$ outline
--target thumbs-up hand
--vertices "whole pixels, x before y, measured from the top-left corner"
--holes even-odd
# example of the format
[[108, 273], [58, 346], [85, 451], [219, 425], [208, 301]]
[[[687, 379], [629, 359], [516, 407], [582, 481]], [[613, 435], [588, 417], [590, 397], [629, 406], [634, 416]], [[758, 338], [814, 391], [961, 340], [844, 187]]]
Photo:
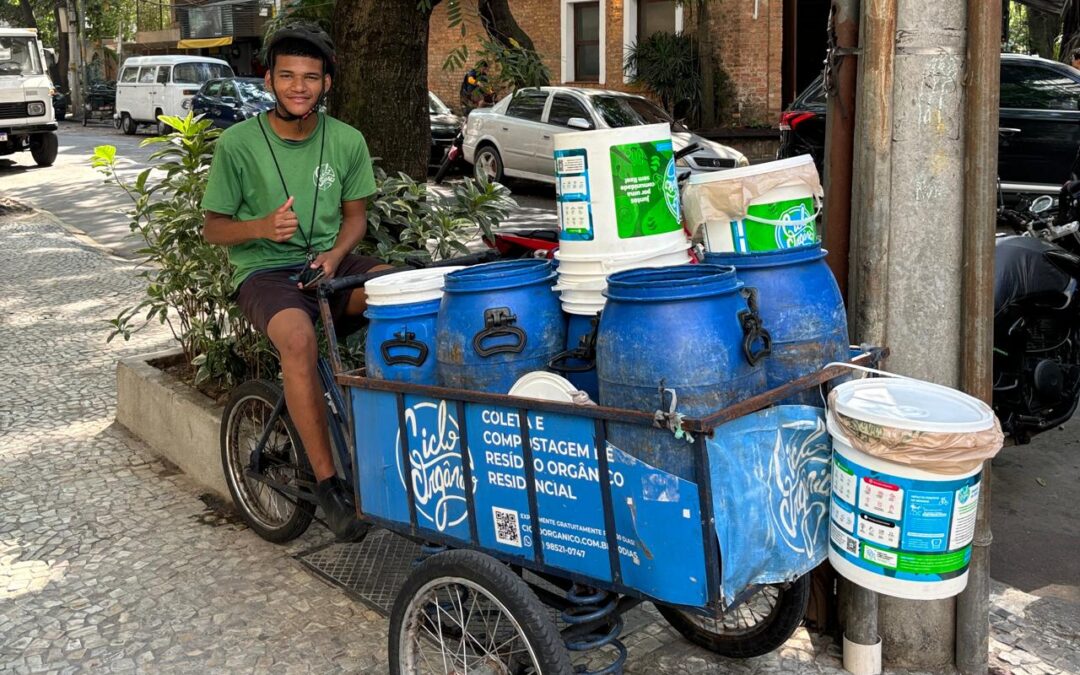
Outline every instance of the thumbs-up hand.
[[285, 242], [289, 240], [298, 228], [299, 222], [295, 212], [291, 211], [294, 201], [294, 197], [290, 196], [286, 202], [266, 218], [268, 231], [265, 238], [278, 242]]

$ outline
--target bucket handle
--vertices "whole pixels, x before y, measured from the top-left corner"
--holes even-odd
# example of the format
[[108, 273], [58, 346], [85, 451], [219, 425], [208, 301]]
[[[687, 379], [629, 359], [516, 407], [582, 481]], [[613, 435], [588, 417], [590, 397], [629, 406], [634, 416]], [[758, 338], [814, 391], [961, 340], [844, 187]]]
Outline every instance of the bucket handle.
[[[490, 308], [484, 311], [485, 328], [476, 333], [473, 339], [473, 348], [480, 357], [487, 357], [501, 353], [521, 353], [525, 348], [527, 341], [527, 335], [521, 328], [513, 325], [517, 321], [517, 317], [512, 313], [508, 307]], [[502, 337], [513, 337], [514, 341], [509, 343], [497, 344], [485, 347], [483, 343], [488, 340]]]
[[[576, 348], [563, 351], [551, 359], [548, 363], [548, 368], [560, 373], [581, 373], [588, 372], [594, 369], [596, 365], [596, 345], [600, 315], [598, 312], [590, 321], [590, 329], [588, 333], [582, 335]], [[565, 362], [576, 360], [583, 362], [574, 366]]]
[[[384, 362], [388, 365], [408, 365], [419, 367], [427, 360], [429, 349], [427, 345], [422, 342], [415, 340], [415, 332], [404, 330], [393, 334], [395, 339], [387, 340], [381, 343], [380, 350]], [[409, 349], [417, 351], [417, 355], [402, 354], [394, 355], [390, 353], [391, 349]]]
[[[750, 365], [754, 366], [771, 354], [772, 341], [770, 333], [764, 328], [758, 309], [758, 292], [756, 288], [744, 287], [740, 292], [747, 302], [747, 310], [739, 311], [738, 316], [743, 332], [743, 354]], [[755, 352], [754, 345], [759, 342], [763, 345]]]

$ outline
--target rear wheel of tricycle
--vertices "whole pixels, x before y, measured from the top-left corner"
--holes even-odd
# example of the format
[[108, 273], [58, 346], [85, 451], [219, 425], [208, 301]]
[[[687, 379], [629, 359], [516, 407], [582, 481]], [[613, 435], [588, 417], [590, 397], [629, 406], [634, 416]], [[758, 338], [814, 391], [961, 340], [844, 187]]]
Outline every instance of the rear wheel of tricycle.
[[[276, 404], [283, 392], [276, 384], [262, 380], [252, 380], [244, 383], [233, 391], [223, 413], [220, 440], [222, 462], [228, 488], [245, 523], [263, 539], [277, 543], [287, 542], [302, 534], [311, 523], [315, 509], [314, 503], [295, 499], [246, 474], [251, 456], [263, 431], [269, 422]], [[314, 479], [299, 434], [284, 410], [274, 422], [262, 454], [262, 475], [278, 483], [296, 487], [300, 481], [313, 483]]]
[[390, 672], [394, 675], [412, 675], [424, 673], [445, 673], [567, 675], [573, 672], [567, 651], [554, 624], [543, 605], [529, 587], [505, 565], [485, 554], [468, 550], [453, 550], [434, 555], [419, 565], [410, 575], [396, 598], [391, 615], [389, 637]]
[[664, 605], [656, 605], [662, 616], [689, 641], [723, 656], [738, 658], [756, 657], [773, 651], [785, 643], [799, 626], [805, 616], [810, 594], [810, 575], [806, 574], [787, 585], [765, 585], [744, 603], [732, 609], [719, 619], [707, 618]]

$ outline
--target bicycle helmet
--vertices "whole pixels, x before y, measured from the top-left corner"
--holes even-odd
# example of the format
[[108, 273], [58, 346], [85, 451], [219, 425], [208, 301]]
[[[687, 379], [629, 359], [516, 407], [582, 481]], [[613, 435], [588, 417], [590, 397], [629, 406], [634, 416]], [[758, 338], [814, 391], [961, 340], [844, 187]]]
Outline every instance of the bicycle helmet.
[[318, 25], [310, 22], [298, 21], [287, 24], [273, 33], [265, 46], [266, 62], [267, 68], [272, 69], [276, 47], [284, 40], [297, 40], [310, 44], [322, 55], [326, 73], [334, 77], [337, 59], [334, 43], [329, 35]]

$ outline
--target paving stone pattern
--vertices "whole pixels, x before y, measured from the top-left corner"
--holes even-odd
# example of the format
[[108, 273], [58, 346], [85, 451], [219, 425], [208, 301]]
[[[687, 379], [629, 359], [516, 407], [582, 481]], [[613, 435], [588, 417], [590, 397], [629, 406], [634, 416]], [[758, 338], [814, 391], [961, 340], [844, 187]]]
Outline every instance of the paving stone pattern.
[[[249, 673], [385, 673], [386, 619], [306, 571], [293, 556], [329, 541], [317, 526], [289, 547], [272, 546], [201, 501], [198, 488], [175, 469], [155, 457], [114, 423], [116, 359], [169, 346], [169, 331], [155, 325], [128, 342], [105, 343], [109, 320], [143, 292], [131, 263], [110, 257], [77, 241], [47, 214], [0, 211], [0, 267], [5, 281], [0, 300], [0, 673], [60, 672]], [[837, 673], [840, 653], [831, 640], [799, 631], [787, 645], [771, 655], [746, 661], [728, 661], [686, 644], [648, 606], [628, 625], [629, 673]], [[1031, 614], [1032, 600], [1010, 589], [995, 588], [993, 665], [997, 672], [1034, 673], [1078, 672], [1076, 623], [1045, 621]]]

